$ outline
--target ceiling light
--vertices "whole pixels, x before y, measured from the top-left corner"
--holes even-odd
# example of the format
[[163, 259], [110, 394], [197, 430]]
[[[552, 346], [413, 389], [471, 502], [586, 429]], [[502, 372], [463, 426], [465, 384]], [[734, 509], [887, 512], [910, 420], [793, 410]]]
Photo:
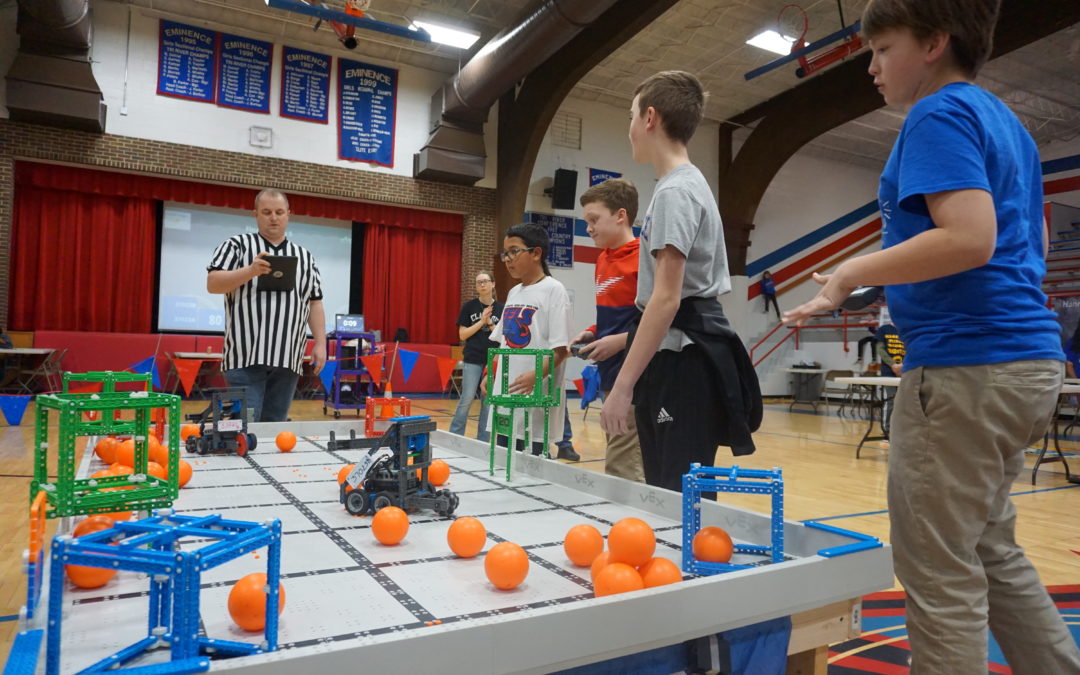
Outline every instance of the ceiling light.
[[791, 53], [791, 48], [796, 39], [780, 34], [774, 30], [766, 30], [746, 41], [747, 44], [778, 54], [786, 56]]
[[433, 42], [450, 46], [462, 49], [467, 49], [473, 45], [479, 38], [478, 34], [470, 33], [445, 26], [424, 21], [413, 21], [409, 28], [421, 28], [429, 33]]

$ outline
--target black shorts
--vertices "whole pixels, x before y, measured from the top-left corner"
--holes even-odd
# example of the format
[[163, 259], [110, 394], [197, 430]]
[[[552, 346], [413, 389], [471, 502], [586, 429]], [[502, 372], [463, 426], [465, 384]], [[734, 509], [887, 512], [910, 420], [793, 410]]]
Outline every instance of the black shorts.
[[713, 368], [701, 346], [690, 344], [681, 351], [661, 350], [653, 357], [635, 387], [633, 400], [642, 455], [645, 480], [650, 485], [681, 491], [682, 478], [693, 462], [713, 467], [717, 450], [727, 425], [721, 387]]

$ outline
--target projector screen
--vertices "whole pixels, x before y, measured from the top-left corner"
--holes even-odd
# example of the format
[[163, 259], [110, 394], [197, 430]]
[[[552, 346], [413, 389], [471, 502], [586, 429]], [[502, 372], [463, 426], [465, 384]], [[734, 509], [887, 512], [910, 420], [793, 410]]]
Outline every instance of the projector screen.
[[[247, 211], [164, 202], [159, 279], [158, 331], [223, 332], [224, 297], [206, 292], [207, 267], [215, 249], [229, 237], [246, 232], [258, 232], [253, 213]], [[335, 314], [348, 314], [352, 241], [352, 222], [302, 217], [290, 217], [286, 236], [312, 253], [321, 274], [327, 331], [334, 329]]]

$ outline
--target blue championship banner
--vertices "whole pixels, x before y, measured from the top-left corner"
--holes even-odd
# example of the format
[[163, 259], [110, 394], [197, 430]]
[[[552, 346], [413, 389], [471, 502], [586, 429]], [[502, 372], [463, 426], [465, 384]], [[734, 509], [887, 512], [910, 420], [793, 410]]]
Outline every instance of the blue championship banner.
[[395, 133], [397, 70], [346, 59], [338, 57], [339, 139], [339, 159], [368, 162], [389, 167], [393, 167]]
[[332, 57], [322, 54], [292, 47], [284, 46], [282, 59], [280, 116], [326, 124], [328, 120], [329, 82]]
[[215, 99], [215, 70], [214, 65], [216, 32], [176, 22], [160, 20], [157, 94], [213, 103]]
[[573, 256], [574, 218], [531, 212], [526, 213], [528, 222], [542, 225], [549, 233], [550, 245], [547, 257], [547, 261], [550, 267], [573, 268]]
[[272, 43], [220, 32], [219, 38], [217, 102], [220, 106], [261, 113], [269, 113], [270, 82], [273, 47]]
[[589, 186], [594, 186], [607, 180], [615, 178], [622, 178], [622, 173], [611, 171], [601, 169], [589, 168]]

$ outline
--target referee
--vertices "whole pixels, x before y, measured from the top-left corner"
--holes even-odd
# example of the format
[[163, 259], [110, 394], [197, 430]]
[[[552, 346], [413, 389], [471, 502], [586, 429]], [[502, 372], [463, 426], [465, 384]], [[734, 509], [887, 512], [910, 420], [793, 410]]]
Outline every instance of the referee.
[[[225, 335], [222, 368], [229, 387], [245, 387], [248, 406], [254, 409], [254, 421], [265, 422], [286, 421], [301, 370], [306, 344], [305, 323], [310, 329], [315, 342], [312, 354], [314, 372], [318, 375], [326, 361], [325, 324], [320, 274], [311, 253], [285, 238], [290, 212], [287, 196], [276, 189], [264, 189], [256, 195], [254, 212], [259, 232], [236, 235], [223, 242], [215, 251], [208, 269], [207, 292], [225, 295]], [[272, 271], [266, 255], [297, 257], [295, 285], [289, 290], [259, 291], [259, 277]]]

